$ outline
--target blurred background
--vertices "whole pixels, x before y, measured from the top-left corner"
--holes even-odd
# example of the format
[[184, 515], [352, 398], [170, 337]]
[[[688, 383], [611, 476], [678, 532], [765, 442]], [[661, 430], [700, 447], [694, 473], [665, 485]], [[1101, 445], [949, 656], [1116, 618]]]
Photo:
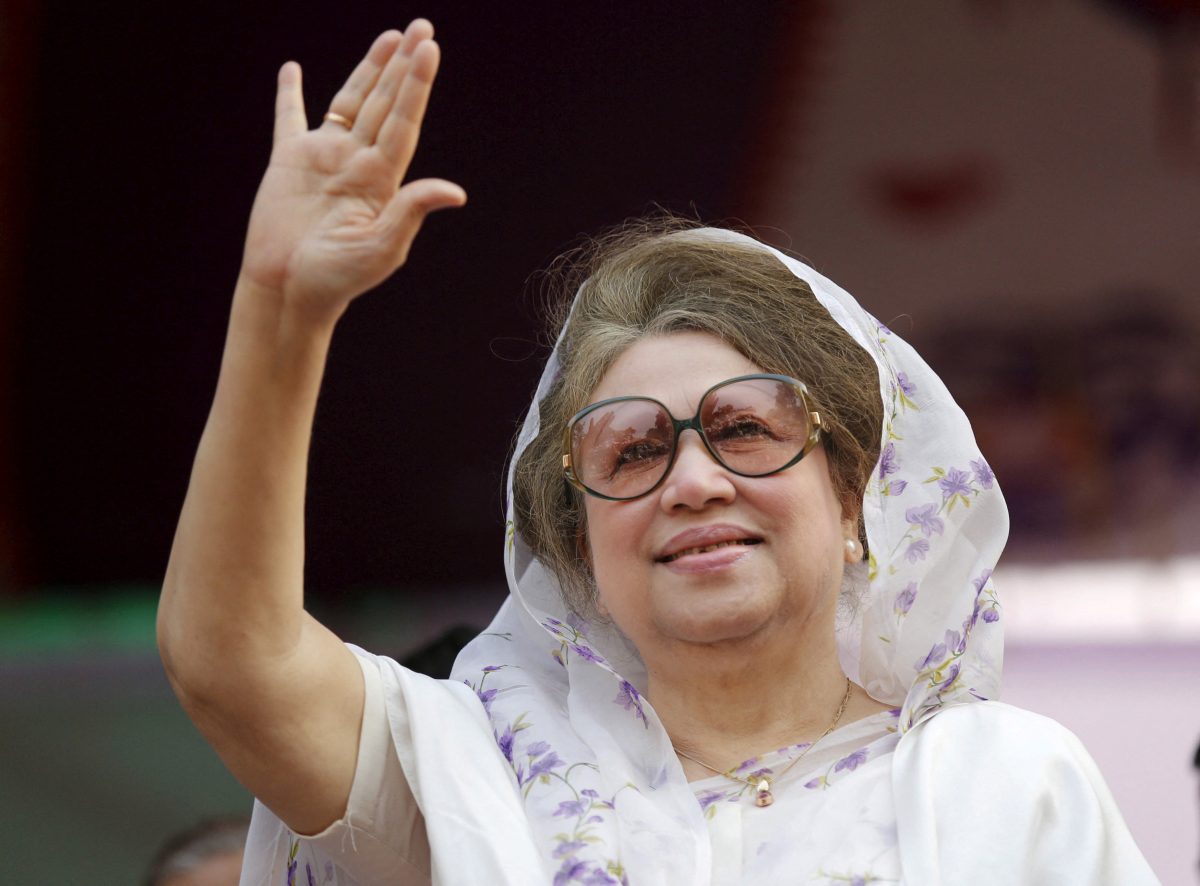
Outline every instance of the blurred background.
[[501, 485], [506, 452], [546, 356], [539, 271], [581, 235], [660, 206], [710, 221], [738, 220], [809, 259], [926, 355], [971, 417], [1012, 508], [1013, 537], [998, 579], [1008, 632], [1005, 699], [1057, 718], [1080, 735], [1100, 764], [1140, 845], [1165, 884], [1196, 883], [1200, 820], [1193, 757], [1200, 732], [1200, 9], [1196, 0], [967, 0], [484, 4], [429, 0], [414, 8], [392, 2], [78, 3], [0, 0], [0, 857], [9, 880], [24, 883], [133, 883], [165, 836], [206, 815], [246, 811], [249, 799], [189, 725], [168, 691], [153, 645], [154, 600], [215, 382], [246, 216], [269, 151], [275, 71], [289, 57], [302, 63], [313, 122], [376, 33], [422, 14], [435, 22], [445, 58], [414, 173], [452, 178], [471, 194], [468, 209], [431, 218], [403, 272], [350, 310], [336, 338], [315, 429], [308, 508], [309, 605], [348, 641], [403, 657], [456, 624], [484, 626], [503, 597]]

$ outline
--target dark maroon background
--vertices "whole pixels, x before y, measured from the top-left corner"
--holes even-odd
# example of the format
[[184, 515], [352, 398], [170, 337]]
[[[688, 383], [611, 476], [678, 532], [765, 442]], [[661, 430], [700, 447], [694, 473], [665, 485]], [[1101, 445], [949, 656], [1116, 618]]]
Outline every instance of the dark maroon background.
[[445, 60], [414, 175], [443, 175], [466, 186], [469, 208], [432, 218], [401, 274], [353, 307], [336, 337], [319, 411], [311, 468], [308, 574], [311, 588], [325, 595], [373, 587], [500, 581], [502, 463], [544, 356], [531, 274], [579, 236], [659, 204], [715, 220], [739, 213], [738, 190], [762, 131], [771, 41], [803, 4], [761, 3], [612, 4], [316, 3], [179, 4], [142, 1], [120, 4], [8, 3], [5, 15], [30, 69], [26, 125], [8, 142], [10, 203], [3, 223], [24, 247], [7, 273], [12, 284], [2, 306], [9, 322], [8, 425], [0, 455], [10, 484], [11, 590], [157, 580], [163, 570], [194, 451], [212, 394], [247, 213], [269, 150], [275, 71], [289, 57], [303, 64], [310, 119], [317, 119], [342, 79], [376, 33], [419, 12], [436, 24]]

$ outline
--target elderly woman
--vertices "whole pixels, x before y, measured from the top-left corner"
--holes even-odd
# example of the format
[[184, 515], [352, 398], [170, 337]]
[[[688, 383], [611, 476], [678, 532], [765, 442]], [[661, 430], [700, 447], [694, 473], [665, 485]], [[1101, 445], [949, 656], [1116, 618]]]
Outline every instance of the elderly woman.
[[343, 643], [302, 609], [304, 471], [317, 393], [334, 325], [352, 300], [401, 265], [426, 213], [465, 202], [460, 188], [442, 180], [403, 181], [439, 58], [427, 21], [379, 37], [313, 132], [307, 129], [297, 65], [280, 70], [274, 152], [253, 209], [215, 403], [202, 439], [163, 591], [159, 625], [163, 661], [183, 704], [237, 777], [258, 797], [242, 883], [951, 883], [1154, 883], [1087, 752], [1059, 725], [998, 703], [1002, 613], [990, 576], [1008, 530], [1004, 500], [960, 410], [922, 359], [826, 278], [754, 240], [725, 230], [627, 228], [594, 249], [518, 440], [511, 470], [506, 558], [511, 594], [492, 626], [461, 653], [452, 681], [433, 681]]

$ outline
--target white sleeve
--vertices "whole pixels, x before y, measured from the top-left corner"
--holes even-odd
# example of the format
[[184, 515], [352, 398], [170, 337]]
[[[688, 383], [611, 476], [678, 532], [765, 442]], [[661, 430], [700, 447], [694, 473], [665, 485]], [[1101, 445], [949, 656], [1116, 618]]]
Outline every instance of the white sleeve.
[[997, 702], [980, 702], [947, 708], [908, 732], [896, 748], [893, 774], [899, 844], [904, 882], [929, 886], [1024, 884], [1031, 886], [1135, 886], [1159, 883], [1132, 838], [1094, 761], [1073, 734], [1050, 719]]
[[430, 851], [425, 822], [402, 770], [389, 721], [388, 708], [405, 705], [403, 695], [387, 700], [380, 670], [380, 659], [352, 646], [364, 676], [364, 709], [354, 779], [345, 815], [320, 833], [312, 836], [297, 836], [266, 808], [256, 802], [242, 871], [241, 886], [287, 883], [341, 886], [363, 886], [380, 883], [420, 886], [430, 883]]
[[378, 658], [393, 741], [413, 795], [422, 812], [431, 853], [431, 879], [440, 886], [524, 886], [547, 882], [555, 876], [544, 867], [531, 831], [513, 769], [500, 750], [483, 704], [471, 687], [456, 681], [438, 681], [404, 668], [388, 658]]

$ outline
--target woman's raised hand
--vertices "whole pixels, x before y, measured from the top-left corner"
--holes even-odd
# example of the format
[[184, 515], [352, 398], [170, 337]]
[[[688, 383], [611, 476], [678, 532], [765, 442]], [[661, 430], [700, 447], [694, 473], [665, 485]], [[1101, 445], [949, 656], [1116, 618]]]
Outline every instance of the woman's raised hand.
[[339, 638], [304, 611], [304, 515], [309, 448], [320, 385], [336, 320], [354, 297], [385, 280], [403, 261], [428, 211], [464, 203], [463, 189], [441, 179], [402, 183], [413, 155], [439, 58], [430, 23], [418, 19], [404, 32], [382, 34], [334, 98], [322, 126], [308, 131], [298, 65], [289, 62], [280, 70], [273, 152], [252, 211], [214, 402], [200, 443], [164, 583], [157, 633], [167, 674], [186, 709], [238, 778], [298, 833], [316, 833], [344, 814], [353, 781], [364, 698], [360, 667]]
[[421, 124], [440, 59], [431, 24], [418, 18], [405, 32], [389, 31], [381, 34], [334, 98], [322, 126], [309, 131], [305, 113], [299, 64], [289, 62], [279, 71], [273, 151], [252, 210], [242, 268], [243, 280], [283, 298], [283, 305], [319, 320], [335, 320], [354, 297], [381, 283], [405, 261], [409, 249], [428, 212], [465, 203], [466, 194], [458, 185], [436, 178], [402, 183], [418, 142]]

